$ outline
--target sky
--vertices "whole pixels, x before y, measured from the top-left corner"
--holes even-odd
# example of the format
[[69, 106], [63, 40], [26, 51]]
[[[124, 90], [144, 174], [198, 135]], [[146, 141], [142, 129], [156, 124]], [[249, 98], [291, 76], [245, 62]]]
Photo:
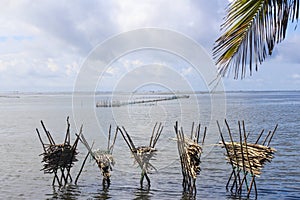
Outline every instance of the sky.
[[[225, 15], [225, 9], [229, 1], [223, 0], [213, 0], [209, 1], [199, 0], [146, 0], [142, 1], [124, 0], [55, 1], [51, 0], [40, 1], [20, 0], [2, 0], [0, 4], [0, 92], [9, 92], [13, 91], [26, 92], [73, 91], [80, 70], [93, 51], [106, 40], [122, 33], [138, 29], [151, 27], [175, 31], [188, 37], [203, 47], [211, 58], [214, 41], [221, 35], [220, 26]], [[198, 75], [196, 75], [189, 63], [169, 53], [146, 50], [140, 50], [116, 59], [106, 70], [96, 89], [103, 91], [114, 90], [120, 83], [124, 84], [134, 79], [144, 79], [150, 76], [157, 76], [161, 74], [160, 78], [166, 81], [174, 79], [171, 71], [175, 71], [178, 77], [189, 81], [193, 90], [205, 90], [205, 84]], [[222, 79], [225, 90], [300, 90], [300, 39], [299, 28], [294, 31], [294, 25], [288, 31], [286, 39], [275, 48], [273, 55], [266, 60], [252, 76], [247, 75], [244, 80], [233, 80], [233, 74]], [[180, 90], [180, 84], [174, 84], [171, 89]], [[142, 90], [144, 86], [135, 86]], [[126, 79], [119, 81], [124, 75]]]

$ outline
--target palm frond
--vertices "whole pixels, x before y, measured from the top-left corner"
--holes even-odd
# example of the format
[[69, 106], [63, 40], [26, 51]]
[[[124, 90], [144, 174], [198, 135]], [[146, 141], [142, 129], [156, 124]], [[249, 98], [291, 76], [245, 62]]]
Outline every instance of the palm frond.
[[213, 50], [213, 56], [219, 66], [218, 70], [221, 76], [224, 76], [230, 73], [230, 69], [234, 71], [234, 79], [239, 77], [244, 78], [246, 74], [246, 68], [249, 67], [250, 76], [252, 74], [254, 62], [256, 71], [258, 68], [258, 64], [261, 64], [265, 59], [267, 55], [271, 55], [275, 45], [280, 42], [285, 38], [288, 23], [290, 18], [293, 21], [298, 20], [299, 14], [299, 0], [236, 0], [229, 4], [225, 21], [221, 26], [221, 30], [224, 30], [223, 35], [216, 40]]

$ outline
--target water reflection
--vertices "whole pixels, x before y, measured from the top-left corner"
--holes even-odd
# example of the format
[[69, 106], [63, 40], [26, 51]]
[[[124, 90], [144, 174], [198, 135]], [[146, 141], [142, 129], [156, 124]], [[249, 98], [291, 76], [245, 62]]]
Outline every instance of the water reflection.
[[104, 186], [103, 186], [102, 190], [98, 192], [94, 197], [93, 195], [93, 199], [102, 199], [100, 200], [110, 199], [111, 197], [111, 195], [109, 193], [109, 188]]
[[73, 200], [78, 199], [78, 195], [79, 197], [81, 193], [78, 186], [76, 185], [70, 185], [72, 184], [61, 187], [57, 186], [53, 186], [53, 192], [51, 200], [52, 199], [68, 199]]
[[[182, 195], [181, 176], [181, 170], [177, 155], [174, 157], [174, 145], [168, 138], [174, 138], [173, 121], [179, 117], [177, 104], [167, 103], [171, 119], [166, 127], [166, 132], [162, 133], [159, 158], [155, 164], [160, 166], [161, 171], [150, 179], [153, 183], [150, 191], [137, 190], [139, 173], [132, 168], [132, 162], [128, 160], [130, 156], [122, 138], [116, 142], [118, 146], [118, 160], [113, 176], [113, 180], [109, 190], [103, 190], [98, 170], [91, 163], [81, 178], [79, 186], [73, 185], [68, 185], [62, 188], [51, 186], [51, 177], [45, 176], [39, 172], [41, 167], [40, 158], [36, 156], [40, 153], [41, 147], [37, 137], [33, 137], [31, 133], [35, 130], [39, 119], [44, 119], [53, 128], [58, 130], [56, 137], [60, 137], [60, 130], [64, 130], [66, 125], [58, 126], [60, 122], [65, 119], [66, 114], [72, 113], [68, 96], [37, 95], [22, 97], [12, 104], [12, 99], [0, 98], [1, 103], [0, 132], [1, 137], [0, 152], [5, 152], [4, 157], [5, 162], [1, 163], [0, 175], [1, 179], [0, 199], [115, 199], [183, 199], [187, 196]], [[274, 98], [264, 93], [233, 93], [227, 95], [227, 118], [234, 123], [240, 119], [244, 119], [251, 132], [250, 136], [255, 134], [263, 128], [273, 127], [274, 123], [279, 123], [279, 128], [272, 142], [277, 151], [274, 160], [268, 164], [258, 182], [258, 199], [300, 199], [300, 170], [299, 166], [300, 126], [300, 92], [294, 92], [290, 95], [283, 93], [276, 97], [283, 99], [281, 103], [273, 102]], [[201, 164], [202, 168], [197, 187], [197, 199], [223, 199], [233, 200], [247, 197], [238, 197], [226, 192], [225, 188], [228, 176], [231, 169], [224, 159], [223, 150], [216, 146], [207, 155]], [[98, 109], [97, 114], [104, 123], [114, 122], [107, 109]], [[92, 130], [98, 129], [87, 122], [85, 131], [90, 134], [90, 139], [94, 138], [99, 142], [99, 133]], [[124, 126], [129, 126], [138, 133], [143, 131], [141, 127], [132, 125], [130, 120], [124, 122]], [[183, 126], [189, 127], [194, 119], [187, 114]], [[143, 125], [148, 123], [148, 117], [141, 119]], [[199, 101], [205, 100], [203, 96], [199, 94]], [[140, 106], [141, 114], [147, 108]], [[84, 146], [80, 145], [81, 151], [85, 152]], [[213, 132], [209, 129], [208, 137]], [[141, 142], [144, 137], [140, 137]]]
[[196, 200], [196, 193], [192, 193], [186, 192], [183, 191], [182, 195], [181, 200]]
[[151, 196], [150, 189], [148, 188], [143, 189], [145, 188], [140, 188], [138, 189], [134, 192], [135, 196], [134, 200], [147, 200], [151, 199]]
[[249, 198], [247, 198], [247, 194], [243, 195], [245, 196], [241, 195], [228, 192], [229, 194], [226, 195], [226, 200], [244, 200], [255, 199], [257, 198], [249, 196], [251, 197]]

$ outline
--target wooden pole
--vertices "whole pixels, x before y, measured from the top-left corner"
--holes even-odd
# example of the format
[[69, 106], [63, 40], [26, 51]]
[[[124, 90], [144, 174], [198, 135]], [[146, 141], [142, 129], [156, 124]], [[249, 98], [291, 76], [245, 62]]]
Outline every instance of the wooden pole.
[[70, 144], [70, 129], [69, 116], [67, 118], [67, 129], [65, 138], [64, 143], [65, 144]]
[[107, 146], [107, 150], [108, 152], [110, 148], [110, 144], [111, 132], [111, 126], [110, 124], [108, 138]]
[[255, 175], [253, 174], [252, 165], [250, 161], [249, 156], [247, 141], [245, 128], [243, 128], [244, 136], [244, 141], [245, 145], [246, 155], [247, 158], [250, 171], [251, 176], [252, 174], [252, 179], [248, 190], [247, 197], [249, 198], [252, 188], [253, 181], [254, 183], [255, 181]]
[[75, 185], [77, 185], [77, 180], [78, 182], [79, 177], [81, 174], [87, 159], [90, 153], [89, 150], [87, 154], [88, 155], [86, 155], [82, 165], [78, 174], [75, 180]]
[[266, 145], [265, 144], [267, 140], [271, 134], [273, 132], [269, 131], [262, 144], [262, 145]]
[[160, 123], [157, 131], [155, 137], [154, 141], [152, 145], [152, 148], [154, 148], [162, 132], [163, 128], [162, 123]]
[[[232, 173], [234, 176], [235, 181], [237, 178], [237, 176], [235, 172], [235, 168], [233, 164], [233, 162], [230, 156], [229, 150], [225, 142], [222, 132], [221, 128], [218, 121], [217, 120], [217, 124], [221, 138], [222, 142], [224, 146], [228, 157], [229, 157], [229, 161], [232, 167], [232, 171], [233, 169]], [[231, 177], [231, 175], [227, 183], [226, 188], [228, 191], [228, 185], [230, 181]]]
[[[243, 178], [238, 190], [238, 193], [241, 193], [242, 191], [242, 186], [244, 181], [245, 181], [247, 189], [248, 192], [247, 178], [246, 180], [247, 173], [246, 172], [245, 161], [243, 147], [243, 143], [241, 125], [239, 120], [238, 122], [239, 129], [240, 145], [242, 158], [243, 172], [244, 177]], [[242, 124], [244, 128], [244, 121], [243, 120]]]
[[113, 151], [113, 150], [117, 136], [118, 130], [119, 129], [117, 125], [116, 130], [114, 136], [113, 142], [110, 147], [109, 150], [109, 151], [112, 155]]
[[276, 125], [269, 140], [267, 146], [269, 146], [272, 139], [276, 130], [277, 130], [278, 124], [276, 124]]
[[191, 134], [190, 139], [193, 140], [194, 140], [194, 131], [193, 133], [194, 126], [194, 122], [192, 122]]
[[39, 132], [37, 128], [36, 127], [36, 131], [38, 135], [38, 136], [43, 148], [44, 152], [46, 152], [45, 144], [44, 144], [42, 140]]
[[258, 143], [261, 137], [264, 132], [264, 129], [262, 129], [261, 133], [260, 133], [258, 138], [257, 139], [255, 143], [256, 145]]
[[[231, 143], [233, 147], [234, 156], [236, 164], [237, 163], [238, 163], [237, 155], [236, 151], [234, 147], [234, 143], [230, 128], [228, 123], [226, 119], [225, 118], [225, 123], [227, 128]], [[239, 174], [240, 173], [236, 173], [235, 179], [234, 182], [236, 187], [236, 191], [237, 191], [237, 187], [239, 183], [239, 185], [241, 184], [241, 180]], [[231, 188], [231, 192], [233, 190], [234, 184], [233, 184]], [[235, 167], [233, 165], [233, 167], [235, 171]], [[238, 179], [238, 183], [237, 182]]]
[[48, 138], [49, 142], [51, 145], [55, 145], [55, 143], [49, 131], [47, 131], [47, 130], [42, 120], [41, 119], [41, 123], [44, 130]]
[[[204, 132], [202, 141], [202, 145], [203, 147], [204, 143], [206, 137], [207, 127], [205, 125]], [[198, 144], [198, 139], [197, 142]]]
[[152, 140], [153, 142], [154, 133], [157, 125], [157, 121], [152, 131], [152, 134], [150, 140], [149, 146], [152, 146]]

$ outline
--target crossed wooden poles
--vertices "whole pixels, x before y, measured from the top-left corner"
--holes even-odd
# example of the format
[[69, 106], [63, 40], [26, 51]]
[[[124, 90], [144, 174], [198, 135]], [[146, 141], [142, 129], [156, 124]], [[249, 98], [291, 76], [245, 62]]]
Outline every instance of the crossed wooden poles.
[[178, 151], [180, 158], [182, 173], [183, 179], [182, 184], [184, 192], [186, 192], [190, 194], [195, 196], [196, 194], [196, 179], [198, 174], [199, 176], [200, 172], [200, 163], [201, 163], [200, 159], [202, 152], [202, 147], [204, 143], [207, 128], [205, 126], [204, 129], [201, 145], [199, 144], [199, 140], [201, 128], [200, 124], [197, 125], [195, 131], [194, 128], [194, 121], [192, 124], [191, 134], [190, 137], [185, 136], [184, 132], [182, 127], [178, 128], [178, 123], [176, 120], [176, 123], [174, 127], [177, 139], [177, 143]]
[[119, 128], [117, 127], [114, 134], [113, 140], [111, 142], [111, 134], [112, 128], [110, 124], [108, 138], [107, 142], [107, 146], [106, 150], [100, 150], [100, 149], [92, 151], [93, 145], [94, 143], [90, 146], [82, 133], [80, 137], [79, 137], [81, 142], [83, 143], [86, 148], [87, 148], [88, 152], [84, 160], [78, 175], [76, 179], [75, 184], [76, 184], [79, 177], [82, 171], [86, 161], [89, 155], [95, 160], [102, 174], [103, 178], [102, 184], [103, 186], [108, 188], [110, 185], [110, 171], [112, 171], [112, 167], [115, 163], [115, 162], [112, 155], [113, 151], [113, 150], [117, 136], [118, 130]]
[[[72, 146], [70, 140], [70, 128], [69, 117], [67, 117], [67, 129], [64, 142], [61, 144], [56, 144], [50, 132], [46, 128], [42, 120], [41, 123], [49, 143], [44, 143], [41, 137], [39, 130], [35, 128], [44, 151], [41, 155], [43, 156], [42, 162], [44, 163], [42, 170], [46, 173], [54, 174], [52, 185], [57, 181], [59, 186], [65, 185], [70, 182], [72, 182], [72, 178], [70, 172], [71, 169], [75, 162], [77, 161], [76, 156], [78, 153], [76, 149], [82, 130], [82, 126], [80, 131]], [[59, 175], [59, 171], [60, 173], [60, 178]]]
[[[269, 131], [260, 145], [259, 142], [264, 132], [263, 129], [254, 143], [247, 142], [249, 134], [246, 133], [244, 121], [238, 121], [238, 133], [239, 141], [234, 141], [233, 135], [228, 123], [225, 118], [225, 123], [230, 140], [230, 142], [226, 142], [222, 131], [218, 122], [217, 123], [222, 141], [222, 145], [226, 150], [226, 158], [232, 167], [232, 171], [226, 185], [227, 191], [230, 184], [231, 183], [230, 191], [235, 193], [237, 195], [242, 195], [243, 186], [245, 186], [247, 193], [247, 198], [249, 198], [253, 185], [254, 187], [255, 198], [257, 198], [257, 189], [255, 179], [255, 177], [261, 175], [261, 170], [264, 166], [266, 162], [272, 162], [273, 154], [276, 150], [273, 148], [269, 147], [271, 141], [273, 137], [278, 125], [276, 125], [273, 131]], [[248, 182], [247, 178], [251, 178], [250, 185]]]
[[156, 169], [150, 162], [150, 161], [156, 154], [157, 148], [156, 150], [155, 146], [160, 136], [163, 129], [163, 127], [161, 123], [156, 123], [153, 129], [152, 134], [150, 138], [149, 146], [142, 146], [136, 147], [130, 136], [124, 127], [120, 128], [119, 129], [124, 140], [128, 146], [135, 160], [138, 164], [142, 171], [141, 173], [140, 184], [141, 188], [143, 187], [143, 183], [144, 177], [146, 178], [148, 185], [149, 188], [151, 184], [150, 179], [148, 176], [149, 170], [153, 169], [156, 170]]

